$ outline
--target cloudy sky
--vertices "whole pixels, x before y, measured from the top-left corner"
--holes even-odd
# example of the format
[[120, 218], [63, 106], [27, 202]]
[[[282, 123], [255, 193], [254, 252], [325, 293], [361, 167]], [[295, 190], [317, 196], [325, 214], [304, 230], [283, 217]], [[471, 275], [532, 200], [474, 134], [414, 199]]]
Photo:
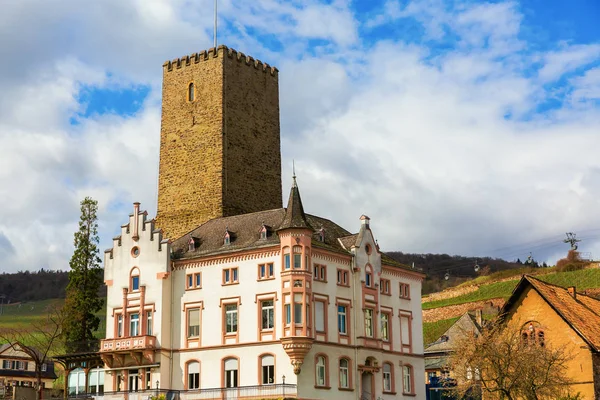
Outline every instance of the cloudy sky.
[[[306, 211], [332, 219], [354, 232], [363, 213], [371, 216], [372, 226], [383, 250], [493, 256], [514, 259], [532, 254], [536, 259], [553, 262], [569, 248], [560, 241], [569, 230], [584, 239], [579, 248], [600, 258], [600, 27], [600, 3], [596, 0], [450, 1], [434, 0], [219, 0], [219, 41], [280, 68], [283, 184], [286, 201], [294, 158]], [[0, 271], [67, 269], [82, 198], [88, 195], [98, 199], [102, 250], [107, 247], [137, 200], [154, 216], [156, 205], [162, 62], [212, 47], [212, 0], [9, 0], [2, 3], [0, 27]]]

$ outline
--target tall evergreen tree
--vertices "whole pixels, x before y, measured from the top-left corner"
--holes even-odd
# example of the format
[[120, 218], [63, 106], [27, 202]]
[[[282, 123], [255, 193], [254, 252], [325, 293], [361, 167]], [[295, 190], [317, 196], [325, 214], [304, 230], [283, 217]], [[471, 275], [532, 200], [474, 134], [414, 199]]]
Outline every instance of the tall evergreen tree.
[[74, 242], [75, 250], [70, 261], [69, 282], [67, 286], [65, 306], [66, 316], [64, 329], [66, 350], [70, 353], [84, 352], [92, 350], [96, 341], [93, 332], [99, 328], [100, 319], [96, 314], [103, 307], [103, 301], [99, 296], [99, 291], [102, 285], [102, 269], [100, 265], [101, 260], [98, 254], [98, 246], [99, 240], [97, 218], [97, 201], [87, 196], [81, 203], [81, 214], [78, 231], [74, 233]]

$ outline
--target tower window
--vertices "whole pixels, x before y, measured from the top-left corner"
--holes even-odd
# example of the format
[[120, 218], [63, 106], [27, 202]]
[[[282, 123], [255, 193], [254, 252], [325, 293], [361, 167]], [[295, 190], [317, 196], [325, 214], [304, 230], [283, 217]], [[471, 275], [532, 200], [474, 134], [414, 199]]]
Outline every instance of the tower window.
[[194, 83], [190, 83], [188, 87], [188, 101], [193, 102], [195, 99], [195, 87]]

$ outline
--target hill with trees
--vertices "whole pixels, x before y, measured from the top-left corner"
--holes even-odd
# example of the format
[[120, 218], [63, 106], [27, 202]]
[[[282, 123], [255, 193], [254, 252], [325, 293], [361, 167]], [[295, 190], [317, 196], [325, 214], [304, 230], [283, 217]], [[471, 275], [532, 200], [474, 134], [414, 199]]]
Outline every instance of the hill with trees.
[[[0, 298], [4, 304], [9, 303], [38, 301], [50, 299], [60, 299], [65, 298], [67, 284], [69, 280], [67, 271], [54, 271], [42, 269], [36, 272], [22, 271], [15, 273], [4, 273], [0, 274]], [[104, 286], [99, 294], [102, 298], [106, 296], [106, 289]], [[102, 270], [98, 273], [102, 274]]]

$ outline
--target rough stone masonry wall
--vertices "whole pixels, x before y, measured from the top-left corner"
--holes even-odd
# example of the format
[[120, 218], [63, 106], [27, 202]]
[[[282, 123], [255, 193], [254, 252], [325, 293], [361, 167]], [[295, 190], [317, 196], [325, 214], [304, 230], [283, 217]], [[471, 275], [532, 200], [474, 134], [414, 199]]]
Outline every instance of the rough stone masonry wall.
[[224, 174], [223, 196], [224, 202], [224, 215], [228, 216], [282, 207], [280, 132], [278, 85], [277, 74], [272, 74], [239, 61], [234, 57], [224, 57], [224, 64]]
[[482, 309], [484, 314], [489, 314], [494, 312], [498, 312], [500, 308], [504, 305], [505, 301], [503, 298], [497, 298], [495, 299], [485, 300], [437, 308], [425, 310], [422, 311], [423, 318], [423, 322], [426, 323], [458, 317], [462, 315], [466, 312], [478, 309]]
[[[157, 219], [157, 227], [162, 228], [166, 238], [176, 239], [210, 219], [223, 216], [281, 207], [281, 192], [279, 131], [278, 84], [277, 70], [220, 45], [218, 50], [213, 49], [163, 64], [163, 106], [162, 110]], [[195, 101], [188, 101], [188, 85], [193, 82], [195, 86]], [[231, 175], [240, 173], [239, 180]], [[263, 159], [267, 152], [271, 158]]]

